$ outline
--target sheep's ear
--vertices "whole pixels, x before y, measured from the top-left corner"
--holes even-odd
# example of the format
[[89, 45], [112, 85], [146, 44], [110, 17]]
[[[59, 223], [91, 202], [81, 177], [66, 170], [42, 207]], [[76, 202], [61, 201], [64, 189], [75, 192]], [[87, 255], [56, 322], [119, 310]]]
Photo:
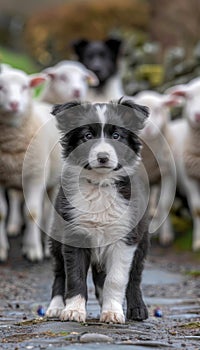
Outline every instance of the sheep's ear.
[[128, 128], [132, 131], [136, 132], [144, 128], [146, 119], [147, 119], [149, 115], [149, 111], [148, 107], [144, 106], [134, 103], [134, 101], [129, 98], [127, 99], [123, 97], [118, 100], [118, 105], [125, 107], [127, 107], [122, 109], [122, 116], [123, 120]]
[[177, 85], [166, 90], [165, 93], [175, 96], [177, 96], [187, 98], [188, 96], [188, 89], [187, 85], [181, 84], [179, 85]]
[[29, 76], [29, 86], [32, 88], [34, 88], [44, 83], [47, 79], [45, 75], [43, 74], [39, 74], [37, 75], [33, 75]]
[[81, 58], [83, 53], [83, 52], [88, 44], [89, 43], [88, 40], [84, 39], [78, 39], [80, 40], [76, 40], [72, 41], [71, 46], [74, 50], [78, 57]]
[[91, 70], [87, 70], [86, 75], [86, 76], [89, 86], [98, 86], [99, 84], [99, 80], [95, 73], [94, 74]]
[[56, 75], [55, 70], [51, 67], [47, 68], [46, 68], [42, 71], [44, 74], [44, 75], [53, 80], [55, 79]]
[[81, 102], [77, 101], [73, 101], [62, 104], [55, 104], [52, 109], [51, 114], [55, 116], [57, 121], [57, 127], [63, 132], [67, 132], [69, 125], [69, 119], [73, 119], [73, 113], [71, 113], [71, 111], [73, 108], [74, 107], [81, 106]]
[[182, 97], [178, 95], [179, 96], [172, 94], [168, 94], [170, 95], [163, 96], [163, 100], [162, 105], [166, 107], [171, 107], [180, 106], [184, 103], [184, 99]]

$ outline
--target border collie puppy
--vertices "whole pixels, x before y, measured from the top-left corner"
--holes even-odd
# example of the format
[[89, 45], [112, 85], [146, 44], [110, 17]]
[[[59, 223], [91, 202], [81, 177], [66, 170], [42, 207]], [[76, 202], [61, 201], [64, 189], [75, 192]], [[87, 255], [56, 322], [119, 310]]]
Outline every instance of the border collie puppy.
[[148, 317], [147, 309], [143, 301], [140, 286], [144, 260], [148, 249], [148, 223], [146, 210], [148, 203], [140, 174], [140, 157], [141, 145], [138, 134], [143, 127], [148, 114], [147, 108], [122, 98], [118, 101], [106, 103], [87, 103], [71, 102], [61, 105], [55, 105], [52, 113], [56, 118], [58, 127], [61, 132], [61, 141], [64, 162], [59, 191], [57, 196], [50, 240], [55, 267], [54, 272], [55, 276], [52, 291], [52, 299], [46, 313], [47, 317], [59, 317], [63, 322], [68, 320], [84, 322], [86, 318], [87, 287], [86, 282], [88, 270], [91, 265], [97, 298], [101, 307], [100, 321], [108, 323], [124, 323], [123, 302], [126, 295], [127, 302], [127, 319], [136, 320], [142, 320]]
[[72, 45], [73, 48], [78, 57], [79, 61], [83, 64], [89, 69], [95, 73], [99, 80], [100, 84], [96, 87], [92, 87], [89, 89], [88, 98], [91, 101], [108, 101], [111, 99], [118, 99], [124, 94], [121, 80], [118, 73], [118, 59], [120, 54], [121, 40], [112, 38], [101, 41], [90, 41], [83, 39], [78, 40], [73, 42]]

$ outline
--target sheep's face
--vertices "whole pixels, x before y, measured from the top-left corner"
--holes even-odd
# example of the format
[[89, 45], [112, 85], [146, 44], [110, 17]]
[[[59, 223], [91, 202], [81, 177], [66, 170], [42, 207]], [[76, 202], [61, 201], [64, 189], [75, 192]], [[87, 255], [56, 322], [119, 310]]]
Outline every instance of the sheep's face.
[[63, 103], [67, 101], [75, 99], [79, 99], [81, 100], [85, 98], [88, 89], [87, 78], [83, 73], [76, 70], [77, 69], [73, 69], [68, 72], [65, 71], [56, 73], [55, 74], [51, 76], [51, 81], [50, 83], [54, 92], [57, 97], [58, 104], [59, 103]]
[[49, 68], [44, 71], [49, 77], [49, 83], [47, 91], [50, 91], [51, 95], [53, 95], [55, 99], [54, 103], [64, 103], [76, 99], [81, 100], [85, 100], [89, 85], [98, 85], [98, 81], [97, 77], [83, 66], [83, 68], [78, 66], [78, 64], [74, 65], [67, 64], [63, 64], [53, 67]]
[[25, 74], [21, 73], [19, 74], [15, 72], [10, 71], [5, 73], [0, 74], [0, 109], [3, 114], [11, 115], [14, 117], [19, 117], [23, 115], [29, 105], [30, 101], [30, 96], [29, 81]]
[[0, 116], [1, 122], [15, 124], [19, 124], [20, 122], [27, 113], [28, 112], [32, 102], [31, 89], [39, 84], [44, 81], [44, 79], [35, 77], [28, 76], [27, 74], [22, 71], [13, 69], [9, 69], [8, 71], [3, 71], [0, 75]]

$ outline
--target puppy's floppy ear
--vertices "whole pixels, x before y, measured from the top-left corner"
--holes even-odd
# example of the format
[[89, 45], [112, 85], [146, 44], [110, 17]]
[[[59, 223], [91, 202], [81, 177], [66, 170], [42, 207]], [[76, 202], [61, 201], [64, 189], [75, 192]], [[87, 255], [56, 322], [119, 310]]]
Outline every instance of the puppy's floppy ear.
[[76, 106], [80, 105], [82, 104], [78, 101], [72, 101], [62, 104], [55, 104], [53, 107], [51, 114], [56, 116], [59, 113], [66, 110]]
[[78, 39], [80, 40], [76, 40], [72, 41], [71, 46], [79, 58], [80, 60], [83, 54], [84, 49], [85, 49], [89, 42], [88, 40], [84, 39]]
[[122, 41], [119, 39], [115, 38], [112, 38], [108, 39], [104, 41], [105, 43], [109, 48], [113, 54], [114, 54], [114, 55], [116, 59], [118, 55], [122, 44]]
[[126, 107], [127, 108], [123, 108], [122, 112], [122, 116], [123, 120], [128, 128], [133, 131], [136, 132], [144, 128], [145, 122], [149, 115], [149, 111], [148, 107], [136, 104], [133, 100], [125, 98], [126, 97], [121, 97], [118, 101], [118, 105]]
[[57, 121], [57, 125], [58, 129], [65, 133], [68, 131], [69, 125], [69, 119], [73, 118], [73, 116], [71, 112], [70, 114], [72, 108], [74, 107], [81, 106], [81, 102], [77, 101], [72, 101], [62, 104], [55, 104], [53, 107], [51, 114], [55, 116]]

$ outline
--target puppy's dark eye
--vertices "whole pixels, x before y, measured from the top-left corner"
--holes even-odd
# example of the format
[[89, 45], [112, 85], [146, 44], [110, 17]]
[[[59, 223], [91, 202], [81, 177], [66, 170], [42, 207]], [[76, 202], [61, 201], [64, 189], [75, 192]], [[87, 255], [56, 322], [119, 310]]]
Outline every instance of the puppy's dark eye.
[[84, 139], [86, 140], [89, 140], [93, 138], [93, 136], [92, 132], [88, 132], [90, 131], [86, 132], [84, 135]]
[[114, 132], [112, 135], [112, 138], [116, 140], [119, 140], [120, 138], [120, 134], [118, 132]]

